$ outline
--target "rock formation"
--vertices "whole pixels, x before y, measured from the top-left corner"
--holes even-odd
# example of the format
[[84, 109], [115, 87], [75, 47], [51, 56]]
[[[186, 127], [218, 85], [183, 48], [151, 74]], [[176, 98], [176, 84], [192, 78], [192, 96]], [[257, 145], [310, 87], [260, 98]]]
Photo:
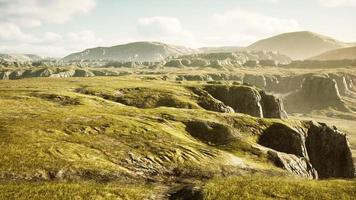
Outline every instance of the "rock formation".
[[272, 95], [269, 95], [262, 91], [260, 92], [255, 89], [255, 88], [243, 85], [230, 85], [232, 86], [224, 85], [205, 85], [205, 90], [215, 98], [223, 102], [224, 104], [233, 108], [235, 112], [243, 113], [251, 115], [256, 117], [277, 118], [286, 118], [287, 116], [285, 111], [284, 111], [282, 103], [280, 99], [278, 99]]
[[278, 152], [271, 151], [269, 154], [270, 158], [276, 165], [302, 176], [318, 178], [350, 178], [354, 177], [355, 167], [353, 162], [350, 148], [347, 140], [345, 134], [333, 129], [322, 123], [318, 123], [309, 121], [305, 123], [304, 128], [299, 126], [299, 129], [289, 127], [289, 126], [279, 123], [272, 125], [263, 132], [259, 139], [258, 143], [272, 149]]
[[324, 109], [330, 107], [340, 110], [344, 111], [348, 110], [344, 104], [339, 92], [336, 81], [328, 76], [307, 76], [304, 80], [300, 89], [293, 93], [292, 93], [285, 97], [285, 107], [288, 112], [308, 112], [312, 110]]
[[238, 86], [232, 85], [234, 86], [220, 85], [207, 85], [204, 89], [208, 92], [215, 98], [223, 102], [227, 105], [233, 108], [235, 112], [248, 114], [257, 117], [263, 117], [263, 113], [261, 103], [260, 105], [261, 97], [258, 91], [252, 87], [244, 86]]

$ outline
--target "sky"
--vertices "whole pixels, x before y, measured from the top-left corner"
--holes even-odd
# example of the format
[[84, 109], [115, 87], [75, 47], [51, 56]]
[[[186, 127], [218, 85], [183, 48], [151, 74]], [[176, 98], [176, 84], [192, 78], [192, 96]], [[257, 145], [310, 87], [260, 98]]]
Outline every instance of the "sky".
[[43, 56], [60, 57], [89, 48], [100, 46], [112, 46], [137, 41], [158, 41], [170, 44], [182, 45], [194, 48], [208, 46], [245, 46], [261, 39], [285, 32], [302, 31], [306, 30], [326, 35], [345, 42], [356, 42], [356, 0], [217, 0], [0, 0], [0, 53], [29, 53]]

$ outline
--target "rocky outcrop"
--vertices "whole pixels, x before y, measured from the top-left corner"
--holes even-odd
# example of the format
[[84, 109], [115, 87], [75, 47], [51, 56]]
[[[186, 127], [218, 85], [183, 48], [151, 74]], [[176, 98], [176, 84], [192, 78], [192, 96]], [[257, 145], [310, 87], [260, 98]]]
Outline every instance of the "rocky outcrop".
[[252, 87], [239, 85], [241, 86], [232, 85], [234, 86], [222, 85], [207, 85], [204, 89], [208, 92], [215, 98], [223, 102], [227, 105], [233, 108], [235, 112], [248, 114], [252, 116], [259, 117], [263, 117], [263, 113], [261, 103], [260, 105], [261, 97], [258, 91]]
[[266, 86], [266, 80], [264, 76], [262, 75], [246, 74], [243, 79], [243, 83], [245, 83], [253, 85], [259, 88], [264, 89]]
[[283, 103], [281, 99], [274, 96], [275, 95], [268, 94], [264, 91], [260, 91], [261, 99], [261, 104], [263, 112], [263, 117], [266, 118], [277, 118], [284, 119], [288, 117], [287, 113], [284, 109]]
[[277, 118], [286, 118], [287, 116], [283, 108], [282, 102], [278, 99], [272, 95], [269, 95], [264, 92], [258, 92], [255, 88], [243, 85], [206, 85], [205, 90], [215, 98], [223, 102], [224, 104], [233, 108], [235, 112], [248, 114], [256, 117]]
[[292, 154], [288, 154], [280, 152], [274, 151], [268, 151], [268, 158], [278, 167], [282, 168], [299, 176], [313, 179], [317, 179], [318, 178], [318, 174], [316, 170], [312, 167], [311, 163], [304, 157], [299, 157]]
[[336, 127], [332, 128], [323, 123], [308, 122], [306, 126], [308, 127], [307, 137], [305, 142], [309, 157], [310, 161], [315, 169], [317, 170], [320, 178], [328, 178], [333, 177], [346, 178], [350, 178], [354, 177], [355, 167], [353, 162], [352, 155], [346, 135], [335, 128]]
[[192, 91], [196, 94], [198, 95], [198, 105], [207, 110], [224, 113], [234, 113], [234, 112], [233, 108], [230, 107], [225, 105], [224, 103], [218, 100], [213, 97], [207, 92], [206, 91], [199, 88], [192, 88]]
[[304, 123], [303, 127], [293, 128], [281, 123], [273, 124], [262, 133], [258, 141], [259, 144], [277, 151], [278, 152], [273, 151], [269, 152], [269, 157], [276, 165], [299, 175], [316, 178], [328, 178], [332, 177], [339, 178], [354, 178], [355, 168], [352, 158], [351, 151], [346, 136], [342, 133], [322, 123], [311, 122], [309, 121]]
[[173, 67], [180, 68], [184, 67], [184, 66], [181, 61], [182, 60], [176, 59], [174, 59], [169, 61], [163, 66], [168, 67]]
[[292, 93], [285, 97], [285, 107], [288, 112], [308, 112], [312, 110], [316, 110], [323, 109], [331, 107], [339, 110], [346, 111], [348, 110], [345, 105], [341, 97], [335, 80], [327, 76], [310, 76], [305, 78], [300, 89], [293, 93]]
[[196, 138], [206, 143], [214, 145], [222, 145], [226, 144], [230, 142], [235, 138], [236, 138], [237, 133], [235, 132], [233, 128], [228, 125], [219, 123], [204, 121], [189, 121], [185, 123], [186, 127], [186, 131], [195, 138]]
[[80, 69], [76, 69], [73, 75], [73, 77], [92, 77], [96, 75], [94, 73], [87, 70]]

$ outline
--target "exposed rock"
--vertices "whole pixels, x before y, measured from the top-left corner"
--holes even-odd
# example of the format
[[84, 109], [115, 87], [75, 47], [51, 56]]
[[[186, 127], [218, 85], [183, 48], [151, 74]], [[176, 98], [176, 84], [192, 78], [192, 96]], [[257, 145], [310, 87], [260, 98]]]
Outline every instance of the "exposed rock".
[[187, 132], [191, 134], [194, 137], [206, 143], [209, 143], [215, 145], [223, 145], [229, 143], [232, 139], [236, 138], [237, 133], [235, 133], [234, 129], [226, 124], [222, 124], [213, 122], [203, 121], [189, 121], [185, 123]]
[[236, 112], [248, 114], [257, 117], [263, 117], [262, 107], [260, 103], [261, 97], [256, 89], [246, 86], [238, 86], [234, 85], [230, 86], [224, 85], [205, 85], [205, 90], [211, 94], [215, 98], [223, 102], [227, 105], [233, 108]]
[[218, 100], [213, 97], [207, 92], [201, 89], [197, 88], [192, 88], [193, 92], [199, 96], [198, 99], [198, 105], [207, 110], [224, 113], [234, 113], [234, 112], [233, 108], [230, 107], [225, 105], [224, 103]]
[[239, 85], [225, 86], [227, 85], [209, 85], [205, 86], [205, 90], [209, 93], [215, 98], [221, 101], [226, 105], [232, 107], [236, 112], [248, 114], [256, 117], [275, 118], [285, 118], [288, 116], [284, 110], [282, 101], [272, 95], [269, 95], [262, 91], [258, 92], [255, 88], [247, 86]]
[[174, 59], [169, 61], [163, 66], [168, 67], [173, 67], [180, 68], [184, 67], [184, 66], [181, 61], [182, 60], [176, 59]]
[[208, 61], [204, 59], [198, 58], [194, 58], [196, 59], [192, 59], [191, 62], [190, 66], [195, 67], [204, 67], [209, 65], [209, 61]]
[[185, 185], [174, 188], [169, 192], [169, 200], [202, 200], [204, 199], [204, 195], [202, 189], [191, 184], [187, 184], [189, 185]]
[[73, 77], [92, 77], [96, 75], [92, 72], [87, 70], [80, 69], [76, 69], [74, 74]]
[[313, 122], [309, 122], [307, 125], [309, 129], [308, 130], [308, 135], [306, 139], [306, 145], [310, 160], [313, 166], [318, 172], [320, 178], [328, 178], [333, 177], [346, 178], [350, 178], [354, 177], [355, 167], [352, 158], [352, 154], [345, 134], [335, 129], [328, 127], [326, 124]]
[[253, 85], [259, 88], [264, 89], [266, 86], [266, 80], [264, 76], [262, 75], [256, 75], [250, 74], [246, 74], [243, 79], [243, 82], [249, 84]]
[[344, 111], [348, 111], [348, 108], [344, 104], [339, 92], [336, 81], [327, 76], [309, 76], [304, 79], [301, 89], [297, 90], [296, 92], [292, 93], [285, 97], [285, 107], [288, 112], [308, 112], [312, 110], [316, 110], [323, 109], [330, 107], [340, 110]]
[[345, 135], [321, 123], [318, 124], [314, 122], [306, 122], [304, 128], [296, 129], [280, 123], [274, 124], [265, 130], [260, 137], [258, 143], [264, 146], [279, 151], [270, 153], [269, 154], [272, 161], [279, 166], [297, 174], [303, 174], [308, 177], [331, 178], [329, 177], [342, 178], [350, 178], [354, 177], [355, 167], [353, 162], [350, 148]]
[[307, 159], [303, 157], [299, 157], [292, 154], [288, 154], [274, 151], [268, 151], [268, 158], [277, 166], [295, 174], [299, 176], [304, 177], [316, 179], [318, 178], [318, 174], [316, 170], [312, 167], [311, 163]]
[[261, 104], [263, 112], [263, 117], [268, 118], [277, 118], [284, 119], [288, 117], [288, 116], [285, 110], [284, 109], [283, 103], [281, 99], [277, 98], [273, 95], [267, 94], [263, 91], [260, 91], [261, 99]]
[[293, 154], [298, 156], [300, 157], [304, 157], [308, 158], [305, 145], [305, 136], [302, 131], [299, 131], [288, 126], [280, 123], [276, 123], [267, 128], [260, 137], [258, 143], [266, 147], [272, 148], [272, 149], [289, 154]]

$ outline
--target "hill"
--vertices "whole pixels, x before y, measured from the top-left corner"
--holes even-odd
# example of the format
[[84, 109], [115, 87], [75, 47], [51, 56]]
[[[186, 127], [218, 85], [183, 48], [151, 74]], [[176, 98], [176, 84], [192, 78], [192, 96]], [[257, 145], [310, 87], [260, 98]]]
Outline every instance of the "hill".
[[244, 49], [244, 47], [234, 46], [224, 46], [220, 47], [203, 47], [198, 49], [203, 53], [231, 53], [240, 51]]
[[333, 60], [356, 59], [356, 46], [352, 47], [344, 48], [332, 50], [321, 54], [310, 58], [310, 60]]
[[350, 45], [326, 36], [311, 32], [307, 31], [303, 31], [301, 32], [294, 32], [281, 34], [276, 36], [261, 40], [254, 43], [247, 47], [248, 50], [258, 50], [277, 51], [290, 57], [295, 60], [298, 59], [306, 59], [324, 52], [331, 50], [346, 47]]
[[0, 60], [2, 60], [8, 62], [17, 62], [21, 63], [28, 62], [37, 61], [43, 59], [43, 58], [37, 55], [31, 54], [0, 54]]
[[63, 58], [63, 61], [84, 60], [102, 60], [125, 61], [160, 61], [166, 58], [166, 57], [179, 55], [190, 54], [198, 52], [198, 51], [193, 49], [181, 46], [170, 45], [158, 42], [134, 42], [136, 43], [131, 43], [109, 47], [99, 47], [85, 50], [81, 52], [71, 54]]

